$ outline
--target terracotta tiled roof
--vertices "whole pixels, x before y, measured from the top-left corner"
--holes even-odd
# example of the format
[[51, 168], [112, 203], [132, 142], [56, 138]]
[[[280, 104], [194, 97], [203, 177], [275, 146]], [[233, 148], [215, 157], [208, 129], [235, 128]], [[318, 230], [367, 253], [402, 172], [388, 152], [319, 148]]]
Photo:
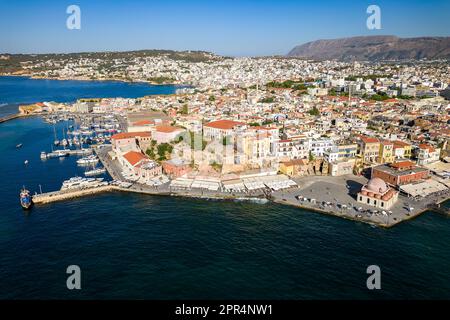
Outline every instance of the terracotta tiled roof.
[[361, 139], [363, 142], [367, 144], [368, 143], [377, 143], [380, 141], [376, 138], [372, 137], [368, 137], [362, 136]]
[[135, 126], [150, 125], [155, 124], [155, 121], [153, 120], [143, 120], [135, 122], [132, 124]]
[[435, 151], [434, 147], [431, 146], [427, 144], [420, 144], [418, 147], [421, 149], [428, 149], [429, 152], [433, 152]]
[[182, 131], [182, 129], [177, 127], [162, 125], [156, 127], [156, 131], [164, 133], [171, 133], [179, 131]]
[[214, 121], [204, 125], [206, 126], [204, 127], [218, 128], [216, 129], [228, 130], [232, 129], [237, 126], [245, 125], [245, 124], [240, 122], [229, 120], [217, 120], [219, 121]]
[[111, 139], [115, 140], [126, 139], [134, 138], [139, 137], [149, 137], [151, 136], [150, 132], [123, 132], [125, 133], [120, 133], [113, 135]]
[[395, 149], [399, 148], [403, 148], [411, 145], [407, 143], [402, 141], [397, 140], [395, 141], [394, 142], [394, 147]]
[[396, 162], [392, 164], [391, 163], [391, 167], [398, 169], [403, 169], [416, 166], [415, 165], [415, 163], [411, 161], [399, 161], [401, 162]]
[[124, 158], [133, 166], [134, 166], [142, 160], [143, 160], [148, 158], [142, 154], [142, 153], [134, 151], [127, 152], [129, 153], [124, 154]]

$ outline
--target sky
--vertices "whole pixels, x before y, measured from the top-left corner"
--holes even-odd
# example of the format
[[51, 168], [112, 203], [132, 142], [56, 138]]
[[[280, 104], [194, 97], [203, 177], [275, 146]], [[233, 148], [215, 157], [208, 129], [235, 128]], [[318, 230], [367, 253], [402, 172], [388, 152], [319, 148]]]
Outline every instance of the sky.
[[[42, 0], [38, 1], [16, 0], [0, 0], [0, 53], [57, 53], [99, 51], [121, 51], [145, 49], [202, 50], [230, 56], [258, 56], [287, 54], [293, 47], [310, 41], [364, 35], [394, 35], [402, 37], [433, 36], [450, 36], [450, 0], [444, 0], [389, 0], [352, 0], [333, 1], [329, 0], [290, 1], [248, 0], [169, 1], [137, 0]], [[368, 6], [375, 4], [381, 8], [381, 30], [369, 30], [365, 24], [369, 15], [366, 11]], [[81, 30], [70, 30], [65, 26], [69, 15], [65, 12], [69, 5], [79, 5], [81, 12]]]

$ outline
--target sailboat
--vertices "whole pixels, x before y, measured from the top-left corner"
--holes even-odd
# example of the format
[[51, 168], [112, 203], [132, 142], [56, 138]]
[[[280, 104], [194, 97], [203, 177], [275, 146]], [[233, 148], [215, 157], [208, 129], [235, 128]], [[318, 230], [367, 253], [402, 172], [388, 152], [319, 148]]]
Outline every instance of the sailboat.
[[57, 138], [56, 134], [56, 130], [55, 125], [53, 126], [54, 132], [54, 145], [57, 146], [61, 143], [60, 142]]

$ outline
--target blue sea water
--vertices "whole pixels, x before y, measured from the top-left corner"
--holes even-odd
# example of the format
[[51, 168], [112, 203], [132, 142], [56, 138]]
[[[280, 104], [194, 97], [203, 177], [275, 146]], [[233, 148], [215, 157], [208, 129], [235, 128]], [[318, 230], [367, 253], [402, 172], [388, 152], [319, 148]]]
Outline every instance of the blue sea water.
[[[197, 200], [122, 193], [110, 193], [34, 207], [29, 213], [20, 208], [18, 193], [23, 184], [34, 193], [41, 186], [44, 192], [58, 189], [64, 179], [84, 173], [76, 165], [75, 158], [39, 160], [40, 151], [49, 150], [53, 137], [53, 127], [36, 117], [16, 120], [0, 124], [0, 299], [116, 299], [121, 298], [144, 299], [437, 299], [450, 299], [450, 220], [432, 212], [388, 230], [275, 204]], [[66, 288], [66, 267], [79, 264], [82, 272], [82, 290], [72, 292]], [[369, 291], [366, 287], [366, 268], [370, 265], [380, 265], [382, 291]], [[29, 99], [33, 101], [52, 94], [44, 90]], [[57, 123], [57, 133], [62, 130], [63, 123]], [[19, 143], [23, 143], [21, 150], [14, 147]]]
[[0, 117], [5, 115], [17, 113], [17, 107], [21, 104], [27, 104], [46, 101], [69, 102], [73, 102], [80, 98], [103, 98], [112, 97], [135, 98], [155, 94], [170, 94], [175, 92], [176, 86], [166, 85], [157, 86], [144, 83], [130, 83], [115, 81], [84, 81], [62, 80], [32, 79], [25, 77], [0, 77]]

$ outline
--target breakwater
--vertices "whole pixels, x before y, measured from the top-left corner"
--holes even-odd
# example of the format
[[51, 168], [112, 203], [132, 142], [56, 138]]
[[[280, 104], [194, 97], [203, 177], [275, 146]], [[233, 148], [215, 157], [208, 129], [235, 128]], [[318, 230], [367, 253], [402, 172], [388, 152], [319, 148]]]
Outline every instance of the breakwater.
[[3, 117], [0, 118], [0, 123], [6, 122], [12, 120], [16, 119], [23, 116], [24, 115], [22, 115], [18, 113], [19, 114], [15, 114]]

